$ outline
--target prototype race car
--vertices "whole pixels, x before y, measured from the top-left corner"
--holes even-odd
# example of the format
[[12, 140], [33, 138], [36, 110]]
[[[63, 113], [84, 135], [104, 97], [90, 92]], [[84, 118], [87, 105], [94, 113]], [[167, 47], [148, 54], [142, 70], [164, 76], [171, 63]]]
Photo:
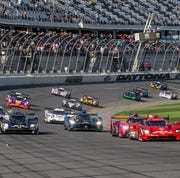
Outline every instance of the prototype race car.
[[135, 92], [131, 91], [127, 92], [126, 91], [123, 95], [123, 98], [132, 100], [139, 101], [141, 100], [141, 96]]
[[98, 114], [91, 114], [87, 113], [84, 111], [80, 111], [80, 112], [74, 115], [74, 117], [66, 117], [64, 123], [64, 125], [65, 129], [70, 130], [77, 130], [94, 131], [103, 131], [103, 123], [102, 118], [100, 118]]
[[64, 107], [77, 110], [82, 110], [82, 104], [78, 101], [74, 99], [69, 99], [71, 100], [63, 100], [62, 105], [62, 107]]
[[6, 105], [10, 107], [12, 106], [17, 107], [19, 107], [25, 109], [29, 109], [30, 107], [30, 98], [23, 94], [15, 92], [16, 93], [11, 93], [6, 96]]
[[0, 125], [0, 133], [26, 133], [39, 134], [39, 129], [38, 118], [34, 116], [31, 118], [27, 118], [28, 116], [22, 113], [18, 112], [13, 112], [9, 114], [8, 117], [1, 117], [0, 120], [1, 120]]
[[167, 123], [165, 119], [157, 116], [150, 116], [147, 120], [145, 125], [142, 125], [138, 127], [138, 140], [140, 141], [157, 140], [176, 140], [180, 141], [180, 126], [179, 122], [175, 122], [174, 126], [172, 123]]
[[136, 87], [138, 88], [131, 90], [138, 94], [142, 97], [148, 97], [149, 95], [148, 89], [143, 89], [145, 88]]
[[164, 90], [168, 89], [167, 83], [158, 81], [154, 81], [156, 82], [151, 82], [150, 85], [151, 88], [160, 89], [160, 90]]
[[16, 91], [11, 91], [11, 93], [8, 93], [6, 97], [6, 102], [9, 98], [14, 97], [21, 97], [25, 99], [30, 100], [30, 96], [28, 94], [24, 94]]
[[72, 117], [74, 115], [73, 112], [68, 111], [60, 108], [56, 108], [52, 110], [45, 110], [44, 115], [44, 122], [47, 123], [64, 123], [65, 118], [68, 117]]
[[159, 94], [160, 97], [163, 97], [169, 99], [177, 99], [177, 94], [176, 94], [173, 92], [169, 90], [164, 90], [166, 91], [161, 91]]
[[98, 107], [99, 105], [99, 99], [95, 97], [91, 96], [85, 96], [87, 95], [84, 96], [80, 98], [80, 102], [85, 104]]
[[64, 88], [52, 88], [51, 90], [51, 94], [64, 97], [69, 98], [70, 98], [71, 94], [71, 90]]
[[116, 118], [112, 116], [110, 122], [110, 132], [112, 136], [116, 136], [121, 138], [122, 137], [128, 137], [129, 129], [129, 125], [126, 121], [122, 121], [122, 118]]

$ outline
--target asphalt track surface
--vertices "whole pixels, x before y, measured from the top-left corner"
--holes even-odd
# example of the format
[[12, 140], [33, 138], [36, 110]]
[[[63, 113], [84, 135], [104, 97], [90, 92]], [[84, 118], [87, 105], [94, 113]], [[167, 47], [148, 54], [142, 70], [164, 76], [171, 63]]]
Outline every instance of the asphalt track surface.
[[[180, 142], [172, 141], [158, 141], [144, 142], [132, 141], [126, 138], [122, 139], [115, 137], [111, 137], [109, 131], [99, 132], [91, 132], [69, 131], [64, 130], [63, 125], [57, 124], [47, 124], [43, 123], [43, 116], [45, 108], [51, 108], [60, 107], [62, 102], [63, 98], [55, 96], [50, 94], [51, 86], [48, 87], [19, 89], [15, 90], [31, 95], [32, 104], [31, 109], [27, 111], [19, 109], [25, 112], [34, 113], [39, 117], [40, 123], [40, 135], [16, 134], [10, 134], [0, 135], [0, 177], [7, 178], [50, 178], [58, 178], [64, 177], [69, 178], [130, 178], [180, 178]], [[149, 88], [149, 82], [131, 82], [127, 83], [95, 84], [91, 84], [64, 86], [72, 90], [72, 97], [77, 98], [85, 94], [95, 96], [100, 98], [100, 108], [94, 108], [88, 105], [83, 108], [93, 112], [97, 112], [103, 117], [105, 129], [109, 127], [109, 117], [116, 112], [129, 109], [136, 107], [141, 107], [151, 105], [156, 105], [176, 102], [180, 102], [180, 100], [172, 101], [158, 97], [159, 91], [154, 89]], [[122, 93], [137, 86], [141, 86], [150, 90], [150, 97], [145, 99], [141, 102], [130, 101], [122, 98]], [[174, 89], [180, 97], [180, 81], [168, 81], [169, 87]], [[11, 90], [2, 90], [0, 93], [0, 99], [1, 105], [5, 105], [5, 96]]]

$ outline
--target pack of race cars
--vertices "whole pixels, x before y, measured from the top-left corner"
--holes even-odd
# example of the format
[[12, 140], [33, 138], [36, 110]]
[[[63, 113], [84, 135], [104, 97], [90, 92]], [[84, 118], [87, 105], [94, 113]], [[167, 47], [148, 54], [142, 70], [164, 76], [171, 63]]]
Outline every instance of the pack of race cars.
[[[64, 97], [62, 104], [60, 108], [49, 109], [45, 109], [44, 114], [44, 123], [59, 123], [64, 124], [64, 128], [67, 130], [84, 130], [103, 131], [103, 121], [101, 117], [96, 113], [91, 114], [83, 110], [83, 104], [98, 107], [99, 105], [99, 98], [91, 96], [84, 95], [78, 99], [71, 98], [71, 90], [64, 88], [51, 88], [51, 94], [54, 95]], [[124, 137], [128, 137], [130, 140], [135, 139], [141, 141], [151, 140], [158, 139], [171, 139], [180, 140], [180, 122], [168, 123], [165, 118], [163, 118], [156, 116], [140, 117], [137, 113], [129, 115], [125, 120], [116, 116], [111, 117], [110, 122], [110, 132], [112, 136]], [[4, 107], [0, 107], [0, 133], [15, 132], [29, 132], [33, 134], [39, 134], [39, 127], [38, 118], [34, 116], [30, 118], [25, 114], [21, 112], [13, 112], [5, 111]], [[7, 94], [6, 99], [6, 105], [9, 107], [19, 107], [23, 109], [30, 109], [31, 99], [29, 95], [22, 93], [13, 91]], [[137, 87], [123, 94], [123, 98], [139, 101], [141, 101], [141, 97], [149, 97], [149, 93], [148, 89]], [[159, 96], [164, 97], [170, 99], [177, 99], [177, 95], [168, 89], [167, 84], [160, 82], [152, 82], [149, 87], [155, 88], [161, 90]]]
[[124, 118], [117, 116], [112, 116], [110, 119], [110, 132], [112, 136], [125, 137], [130, 139], [131, 140], [147, 141], [152, 140], [175, 140], [180, 141], [180, 122], [178, 121], [174, 123], [171, 123], [167, 120], [170, 118], [166, 118], [160, 117], [156, 115], [150, 115], [145, 117], [141, 117], [136, 113], [130, 115], [126, 118]]

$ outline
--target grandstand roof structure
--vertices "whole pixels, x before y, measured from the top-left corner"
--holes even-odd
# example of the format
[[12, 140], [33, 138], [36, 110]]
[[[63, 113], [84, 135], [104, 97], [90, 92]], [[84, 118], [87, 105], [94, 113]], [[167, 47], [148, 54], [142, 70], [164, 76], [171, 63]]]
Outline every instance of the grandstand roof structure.
[[96, 29], [105, 29], [118, 29], [122, 30], [133, 29], [142, 30], [149, 13], [154, 13], [154, 18], [152, 22], [152, 26], [159, 26], [165, 29], [174, 30], [178, 30], [180, 25], [180, 5], [179, 0], [105, 0], [107, 1], [99, 0], [34, 0], [4, 0], [0, 2], [0, 23], [5, 25], [9, 24], [19, 26], [42, 26], [52, 28], [65, 28], [72, 29], [70, 28], [79, 29], [77, 28]]

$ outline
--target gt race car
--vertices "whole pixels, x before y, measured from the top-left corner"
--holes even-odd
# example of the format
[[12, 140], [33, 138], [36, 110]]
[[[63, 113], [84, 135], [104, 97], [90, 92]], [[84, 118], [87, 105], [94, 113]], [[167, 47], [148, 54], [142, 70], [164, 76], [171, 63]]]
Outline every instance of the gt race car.
[[127, 92], [126, 91], [123, 95], [123, 98], [132, 100], [139, 101], [141, 100], [141, 96], [135, 92], [131, 91]]
[[73, 112], [65, 110], [66, 109], [56, 108], [52, 110], [45, 110], [44, 113], [44, 122], [47, 123], [64, 123], [65, 118], [68, 117], [72, 117], [74, 115]]
[[62, 103], [62, 107], [64, 107], [77, 110], [82, 110], [82, 104], [78, 101], [74, 99], [69, 99], [71, 100], [63, 100]]
[[51, 90], [51, 94], [54, 95], [60, 96], [63, 97], [70, 98], [71, 94], [71, 90], [64, 88], [52, 88]]
[[132, 90], [134, 92], [138, 94], [142, 97], [148, 97], [149, 96], [149, 92], [148, 89], [140, 88], [141, 87], [136, 87], [136, 88]]
[[64, 123], [64, 128], [71, 131], [71, 130], [75, 130], [90, 131], [103, 131], [103, 122], [101, 116], [100, 118], [98, 114], [91, 114], [85, 112], [85, 111], [82, 111], [78, 112], [78, 113], [73, 116], [75, 117], [66, 117]]
[[160, 97], [163, 97], [169, 99], [177, 99], [177, 94], [169, 90], [164, 90], [166, 91], [161, 91], [159, 94]]
[[142, 125], [138, 127], [138, 140], [140, 141], [157, 140], [176, 140], [180, 141], [180, 126], [179, 122], [175, 122], [175, 124], [169, 123], [167, 123], [165, 119], [157, 116], [150, 116], [147, 120], [145, 125]]
[[151, 82], [150, 85], [151, 88], [159, 89], [160, 90], [164, 90], [168, 89], [168, 87], [167, 83], [158, 81], [154, 81], [156, 82]]
[[10, 107], [14, 106], [15, 107], [19, 107], [25, 109], [29, 109], [30, 107], [30, 100], [27, 96], [26, 98], [25, 96], [20, 94], [16, 95], [10, 95], [8, 94], [6, 98], [6, 105]]
[[110, 120], [110, 132], [112, 137], [115, 136], [122, 138], [123, 137], [128, 137], [129, 131], [129, 124], [121, 118], [117, 118], [112, 116]]
[[26, 115], [20, 112], [11, 112], [8, 117], [1, 117], [0, 120], [1, 120], [0, 125], [0, 133], [26, 133], [39, 134], [39, 129], [38, 118], [34, 116], [30, 118], [28, 118], [28, 115]]
[[98, 98], [91, 96], [86, 96], [86, 95], [82, 97], [81, 96], [80, 101], [81, 103], [89, 105], [98, 107], [99, 105], [99, 98]]

